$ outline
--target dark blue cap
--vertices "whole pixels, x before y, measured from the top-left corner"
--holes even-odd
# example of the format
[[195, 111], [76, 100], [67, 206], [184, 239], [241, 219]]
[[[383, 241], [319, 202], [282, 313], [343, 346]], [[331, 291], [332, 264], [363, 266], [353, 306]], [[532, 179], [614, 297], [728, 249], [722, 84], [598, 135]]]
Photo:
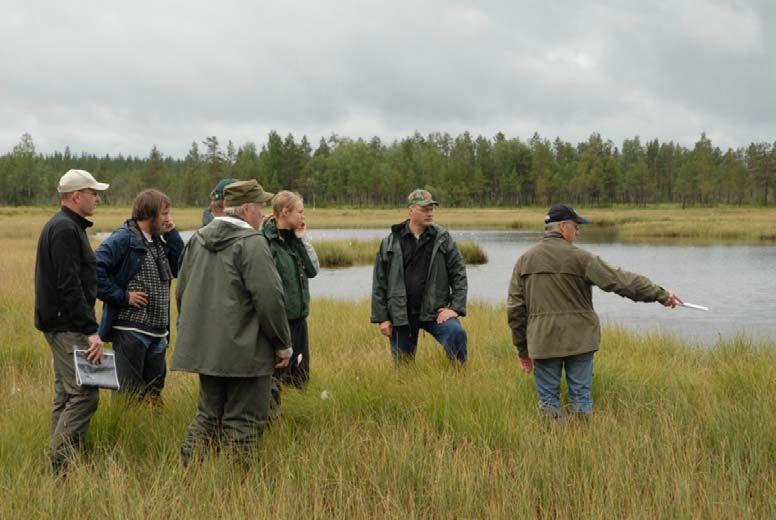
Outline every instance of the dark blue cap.
[[558, 204], [553, 206], [549, 209], [544, 221], [547, 224], [558, 222], [566, 221], [568, 220], [573, 221], [579, 224], [588, 224], [590, 221], [586, 218], [582, 217], [576, 213], [574, 209], [569, 206]]

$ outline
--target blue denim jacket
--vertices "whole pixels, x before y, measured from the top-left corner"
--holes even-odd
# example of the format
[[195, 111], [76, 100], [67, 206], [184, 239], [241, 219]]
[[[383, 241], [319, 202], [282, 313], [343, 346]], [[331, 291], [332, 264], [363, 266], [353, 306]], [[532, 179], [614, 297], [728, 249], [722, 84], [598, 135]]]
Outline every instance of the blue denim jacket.
[[[127, 290], [130, 281], [139, 270], [147, 252], [140, 230], [131, 219], [125, 222], [123, 226], [112, 233], [95, 251], [97, 262], [97, 297], [104, 302], [102, 317], [99, 328], [99, 335], [103, 341], [110, 342], [113, 338], [113, 327], [119, 308], [128, 306], [129, 296]], [[177, 277], [180, 256], [185, 246], [178, 230], [174, 229], [162, 236], [162, 240], [168, 261], [174, 277]]]

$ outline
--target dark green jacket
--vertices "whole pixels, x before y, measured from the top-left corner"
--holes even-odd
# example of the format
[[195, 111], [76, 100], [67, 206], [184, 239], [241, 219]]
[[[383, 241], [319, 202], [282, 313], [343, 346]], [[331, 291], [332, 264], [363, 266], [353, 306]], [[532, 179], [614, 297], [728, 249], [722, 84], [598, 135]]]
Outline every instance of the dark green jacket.
[[[283, 234], [278, 230], [275, 218], [266, 221], [263, 227], [263, 233], [269, 242], [271, 251], [284, 288], [287, 319], [291, 320], [308, 317], [310, 297], [309, 290], [309, 279], [316, 276], [317, 270], [308, 255], [303, 242], [294, 235]], [[290, 240], [285, 239], [290, 236]]]
[[286, 316], [283, 289], [266, 238], [258, 231], [241, 227], [221, 219], [217, 219], [198, 230], [186, 245], [178, 279], [176, 295], [179, 312], [177, 327], [177, 340], [173, 360], [173, 369], [215, 376], [236, 377], [252, 377], [272, 375], [274, 368], [275, 353], [291, 347], [290, 333]]
[[[461, 316], [465, 316], [468, 286], [464, 259], [455, 242], [445, 228], [432, 224], [436, 232], [424, 294], [421, 306], [420, 321], [436, 321], [437, 309], [444, 307], [454, 310]], [[392, 226], [392, 232], [383, 239], [377, 254], [373, 274], [371, 323], [379, 323], [390, 320], [395, 326], [408, 325], [406, 290], [404, 280], [404, 265], [400, 239], [400, 234], [406, 222]]]
[[664, 300], [669, 293], [645, 277], [610, 266], [600, 258], [564, 240], [559, 233], [547, 233], [543, 239], [518, 259], [510, 282], [507, 305], [508, 323], [512, 330], [513, 342], [521, 356], [539, 359], [569, 356], [598, 350], [601, 336], [599, 319], [593, 308], [592, 289], [593, 284], [606, 292], [614, 292], [635, 301], [651, 302]]

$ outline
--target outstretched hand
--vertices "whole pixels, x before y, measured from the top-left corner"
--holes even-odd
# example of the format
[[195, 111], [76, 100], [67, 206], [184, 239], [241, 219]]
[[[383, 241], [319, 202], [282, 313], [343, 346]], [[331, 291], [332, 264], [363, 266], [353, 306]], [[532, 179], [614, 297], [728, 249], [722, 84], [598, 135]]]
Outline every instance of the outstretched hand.
[[675, 308], [677, 304], [685, 303], [678, 295], [672, 291], [668, 291], [668, 295], [665, 300], [661, 304], [667, 307]]

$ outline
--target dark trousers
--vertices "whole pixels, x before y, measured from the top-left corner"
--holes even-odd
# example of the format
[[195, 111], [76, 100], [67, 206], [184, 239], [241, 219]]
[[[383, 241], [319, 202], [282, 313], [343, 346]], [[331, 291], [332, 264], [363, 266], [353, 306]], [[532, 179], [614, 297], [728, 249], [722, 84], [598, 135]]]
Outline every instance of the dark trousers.
[[[282, 369], [276, 369], [274, 376], [281, 384], [293, 386], [299, 388], [305, 387], [309, 381], [310, 375], [310, 358], [308, 332], [306, 317], [294, 320], [288, 320], [292, 344], [293, 352], [288, 368]], [[301, 362], [299, 357], [301, 354]]]
[[418, 317], [410, 315], [408, 320], [410, 324], [401, 326], [394, 326], [390, 342], [394, 360], [401, 362], [410, 360], [414, 357], [416, 352], [419, 332], [421, 328], [431, 334], [443, 347], [449, 359], [464, 365], [467, 359], [467, 333], [457, 318], [452, 318], [440, 324], [435, 321], [420, 321]]
[[146, 397], [155, 398], [160, 397], [166, 379], [166, 363], [165, 356], [167, 344], [167, 338], [159, 338], [133, 331], [115, 330], [113, 345], [120, 388], [119, 392], [133, 394], [140, 398]]
[[79, 448], [85, 437], [91, 418], [98, 408], [99, 394], [98, 387], [78, 386], [76, 382], [73, 349], [85, 349], [89, 346], [87, 336], [77, 332], [56, 332], [44, 334], [52, 350], [55, 379], [55, 394], [52, 410], [51, 435], [49, 454], [54, 470], [58, 471], [69, 462], [75, 449]]
[[194, 454], [203, 449], [222, 447], [226, 450], [242, 456], [254, 448], [267, 423], [272, 376], [248, 377], [224, 377], [199, 374], [200, 388], [197, 412], [186, 433], [185, 439], [181, 450], [184, 464], [188, 464]]

